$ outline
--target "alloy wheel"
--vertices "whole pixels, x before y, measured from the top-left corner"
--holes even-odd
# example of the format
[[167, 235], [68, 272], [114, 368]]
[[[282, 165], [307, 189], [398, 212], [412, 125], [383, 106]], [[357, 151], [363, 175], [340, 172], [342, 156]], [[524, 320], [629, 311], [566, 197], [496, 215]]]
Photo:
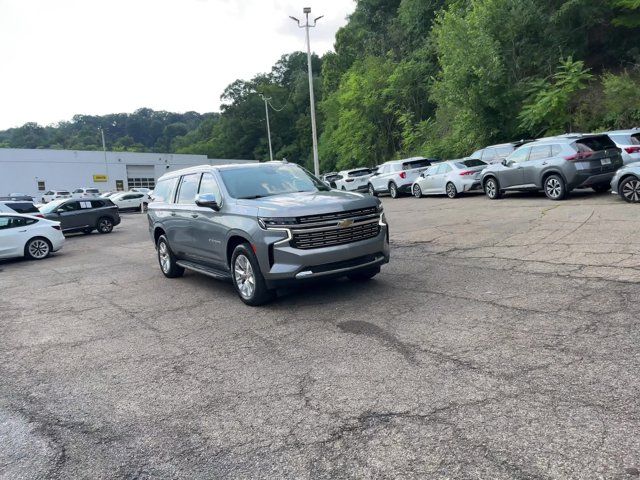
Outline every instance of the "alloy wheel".
[[486, 182], [485, 189], [485, 191], [488, 197], [491, 198], [495, 198], [496, 194], [497, 188], [495, 181], [491, 179]]
[[452, 183], [448, 183], [446, 189], [447, 196], [450, 198], [454, 198], [457, 194], [456, 188], [455, 187]]
[[622, 190], [622, 194], [628, 201], [636, 203], [640, 201], [640, 180], [636, 179], [633, 179], [626, 182], [623, 186]]
[[29, 253], [33, 258], [38, 259], [42, 259], [48, 256], [50, 249], [48, 244], [45, 240], [37, 239], [30, 243], [28, 249]]
[[108, 219], [101, 219], [99, 223], [99, 227], [100, 231], [104, 233], [109, 232], [111, 231], [113, 227], [112, 222]]
[[421, 189], [419, 185], [415, 184], [413, 188], [413, 193], [416, 198], [420, 198], [422, 195]]
[[160, 264], [162, 270], [165, 274], [169, 272], [170, 268], [170, 254], [167, 245], [164, 241], [161, 241], [158, 247], [158, 253]]
[[374, 185], [369, 184], [368, 190], [370, 195], [373, 196], [375, 196], [375, 190], [373, 186]]
[[396, 184], [391, 184], [389, 188], [390, 192], [390, 196], [395, 199], [397, 196], [397, 187], [394, 185]]
[[547, 195], [551, 198], [559, 198], [561, 194], [562, 190], [562, 186], [560, 182], [557, 178], [550, 178], [546, 183], [546, 189]]
[[248, 299], [252, 297], [255, 291], [255, 285], [256, 281], [254, 271], [248, 258], [245, 255], [241, 254], [236, 257], [234, 267], [234, 277], [238, 290], [243, 298]]

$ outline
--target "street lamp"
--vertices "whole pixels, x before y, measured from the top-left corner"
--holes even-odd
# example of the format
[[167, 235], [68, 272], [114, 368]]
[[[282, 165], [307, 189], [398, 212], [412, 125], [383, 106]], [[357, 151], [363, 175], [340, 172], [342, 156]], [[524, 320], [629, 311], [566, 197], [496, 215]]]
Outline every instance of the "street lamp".
[[270, 130], [269, 118], [268, 107], [268, 103], [271, 99], [271, 97], [266, 97], [262, 94], [260, 92], [259, 97], [264, 101], [265, 105], [266, 121], [269, 147], [270, 161], [273, 161], [273, 156], [271, 139]]
[[313, 84], [312, 67], [310, 43], [309, 29], [315, 27], [318, 20], [322, 18], [323, 16], [316, 17], [313, 21], [313, 25], [309, 23], [309, 15], [311, 12], [311, 7], [306, 7], [303, 9], [306, 19], [304, 26], [297, 17], [290, 16], [290, 18], [296, 22], [299, 28], [305, 28], [306, 36], [307, 55], [308, 67], [308, 74], [310, 97], [310, 102], [312, 126], [313, 154], [314, 160], [314, 170], [316, 175], [320, 175], [319, 166], [318, 147], [315, 108], [315, 104]]

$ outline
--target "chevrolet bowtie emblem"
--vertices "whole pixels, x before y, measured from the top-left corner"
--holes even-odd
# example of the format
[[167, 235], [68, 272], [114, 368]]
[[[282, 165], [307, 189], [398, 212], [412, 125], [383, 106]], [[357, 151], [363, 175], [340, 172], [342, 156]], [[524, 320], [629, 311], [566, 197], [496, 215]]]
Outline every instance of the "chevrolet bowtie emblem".
[[338, 227], [341, 228], [346, 228], [351, 226], [355, 222], [352, 220], [348, 219], [346, 220], [342, 220], [338, 222]]

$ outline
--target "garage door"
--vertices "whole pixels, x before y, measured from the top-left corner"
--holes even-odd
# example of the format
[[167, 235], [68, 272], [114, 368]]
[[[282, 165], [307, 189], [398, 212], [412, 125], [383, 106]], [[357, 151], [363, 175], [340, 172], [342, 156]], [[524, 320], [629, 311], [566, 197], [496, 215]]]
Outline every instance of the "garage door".
[[127, 183], [129, 189], [137, 187], [141, 187], [153, 189], [155, 186], [155, 171], [153, 165], [127, 165]]

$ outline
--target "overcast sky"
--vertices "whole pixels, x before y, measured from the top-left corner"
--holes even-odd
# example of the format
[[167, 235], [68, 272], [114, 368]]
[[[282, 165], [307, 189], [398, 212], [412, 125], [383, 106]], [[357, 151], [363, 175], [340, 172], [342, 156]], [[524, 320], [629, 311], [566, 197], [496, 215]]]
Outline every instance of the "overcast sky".
[[75, 114], [101, 114], [132, 111], [141, 107], [181, 112], [192, 110], [200, 112], [219, 110], [219, 97], [226, 86], [237, 78], [250, 78], [258, 72], [267, 72], [282, 54], [305, 49], [303, 29], [299, 30], [289, 15], [301, 17], [303, 6], [312, 6], [312, 16], [326, 15], [311, 32], [312, 50], [321, 54], [333, 48], [335, 33], [355, 7], [355, 0], [0, 0], [0, 129], [18, 126], [31, 120], [44, 125], [71, 118]]

